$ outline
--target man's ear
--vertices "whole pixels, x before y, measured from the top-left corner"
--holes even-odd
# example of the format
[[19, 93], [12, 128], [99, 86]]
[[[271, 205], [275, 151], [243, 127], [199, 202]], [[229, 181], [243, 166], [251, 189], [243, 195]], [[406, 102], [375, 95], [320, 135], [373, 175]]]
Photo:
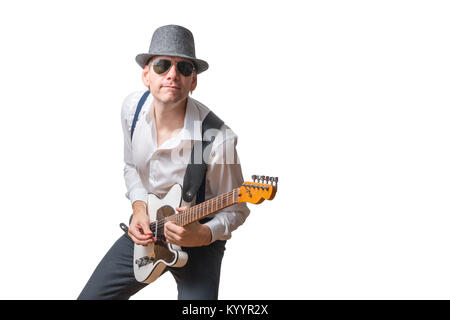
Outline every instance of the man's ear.
[[190, 90], [191, 92], [194, 91], [197, 85], [197, 75], [195, 72], [193, 75], [193, 79], [192, 81]]
[[143, 70], [142, 75], [142, 80], [144, 85], [148, 88], [150, 85], [150, 80], [149, 73], [150, 75], [150, 70], [148, 65], [146, 65]]

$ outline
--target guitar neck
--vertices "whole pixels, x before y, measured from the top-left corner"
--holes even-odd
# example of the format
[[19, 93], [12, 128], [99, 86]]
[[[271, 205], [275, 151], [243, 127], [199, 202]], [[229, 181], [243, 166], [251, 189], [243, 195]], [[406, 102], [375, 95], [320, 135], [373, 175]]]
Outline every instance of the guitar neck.
[[178, 226], [184, 226], [196, 221], [200, 220], [210, 215], [227, 207], [235, 204], [238, 202], [239, 188], [237, 188], [229, 192], [225, 193], [194, 206], [187, 209], [182, 213], [170, 216], [170, 220], [174, 221]]

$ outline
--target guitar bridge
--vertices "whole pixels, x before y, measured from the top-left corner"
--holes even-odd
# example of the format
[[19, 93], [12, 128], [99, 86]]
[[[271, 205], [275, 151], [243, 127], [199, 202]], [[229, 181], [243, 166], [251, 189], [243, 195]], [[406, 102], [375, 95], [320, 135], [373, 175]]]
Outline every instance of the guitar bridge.
[[139, 268], [147, 265], [151, 263], [155, 260], [154, 257], [145, 256], [145, 257], [140, 258], [135, 260], [135, 262], [138, 266]]

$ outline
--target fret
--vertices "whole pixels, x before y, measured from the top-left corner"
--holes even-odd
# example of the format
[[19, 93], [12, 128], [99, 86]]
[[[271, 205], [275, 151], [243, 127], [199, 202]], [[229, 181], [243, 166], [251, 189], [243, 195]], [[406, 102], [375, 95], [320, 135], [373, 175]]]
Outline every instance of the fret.
[[175, 221], [179, 225], [184, 226], [193, 222], [193, 221], [197, 221], [209, 215], [219, 211], [222, 209], [234, 204], [237, 203], [238, 193], [239, 189], [233, 189], [232, 191], [222, 194], [211, 199], [207, 200], [202, 203], [189, 208], [182, 214], [178, 214], [173, 217], [168, 217], [167, 220]]

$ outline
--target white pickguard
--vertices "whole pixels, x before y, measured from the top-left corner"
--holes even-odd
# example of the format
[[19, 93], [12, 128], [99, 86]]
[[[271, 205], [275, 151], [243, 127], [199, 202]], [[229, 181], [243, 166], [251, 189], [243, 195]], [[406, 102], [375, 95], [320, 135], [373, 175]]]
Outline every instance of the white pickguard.
[[[156, 280], [163, 272], [166, 266], [181, 267], [186, 264], [188, 257], [187, 253], [181, 250], [180, 246], [168, 244], [168, 249], [174, 253], [174, 260], [169, 262], [162, 260], [156, 260], [144, 266], [139, 266], [136, 262], [137, 259], [147, 256], [154, 259], [154, 244], [151, 243], [145, 246], [134, 244], [134, 255], [133, 262], [134, 274], [137, 281], [141, 282], [150, 283]], [[147, 205], [149, 217], [151, 222], [156, 221], [156, 214], [159, 208], [163, 206], [170, 206], [176, 213], [176, 207], [180, 207], [182, 203], [182, 186], [176, 183], [169, 191], [166, 196], [162, 199], [153, 194], [149, 194]], [[160, 228], [159, 232], [163, 232], [163, 228]], [[188, 204], [183, 201], [183, 206]]]

